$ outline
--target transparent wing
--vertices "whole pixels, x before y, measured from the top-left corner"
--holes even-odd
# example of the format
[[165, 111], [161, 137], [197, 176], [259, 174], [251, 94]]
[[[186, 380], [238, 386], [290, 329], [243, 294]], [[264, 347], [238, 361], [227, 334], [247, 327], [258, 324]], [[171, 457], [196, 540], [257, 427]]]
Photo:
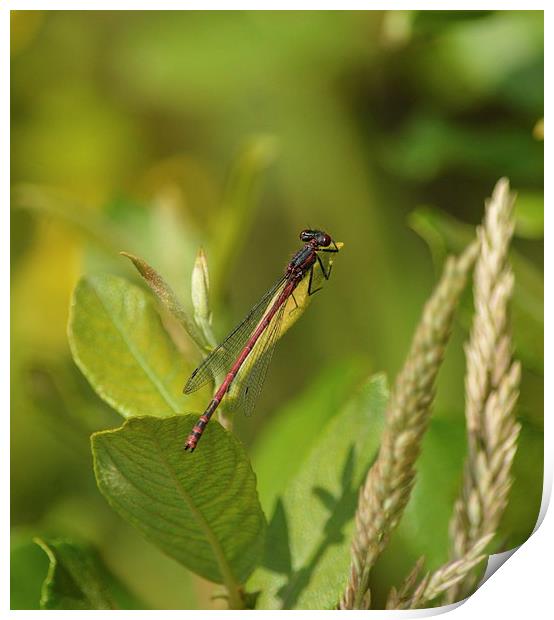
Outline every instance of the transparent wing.
[[258, 340], [249, 357], [252, 361], [251, 364], [247, 361], [235, 379], [236, 385], [228, 395], [227, 408], [231, 411], [241, 411], [247, 416], [251, 416], [265, 380], [279, 334], [280, 328], [287, 304], [283, 303], [262, 335]]
[[267, 291], [257, 304], [253, 307], [245, 318], [226, 338], [223, 342], [210, 353], [193, 373], [187, 382], [183, 390], [185, 394], [192, 393], [216, 378], [231, 367], [247, 339], [261, 319], [269, 303], [287, 279], [283, 276]]

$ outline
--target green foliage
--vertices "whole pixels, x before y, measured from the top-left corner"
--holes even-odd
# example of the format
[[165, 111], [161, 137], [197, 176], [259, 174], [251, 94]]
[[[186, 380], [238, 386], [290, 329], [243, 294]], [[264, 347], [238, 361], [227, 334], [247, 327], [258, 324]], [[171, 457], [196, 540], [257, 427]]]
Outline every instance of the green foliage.
[[103, 574], [104, 570], [97, 559], [90, 550], [70, 542], [62, 540], [46, 540], [37, 538], [36, 542], [46, 553], [50, 562], [47, 576], [43, 584], [40, 605], [42, 609], [114, 609], [115, 605], [108, 591]]
[[259, 608], [329, 609], [336, 605], [345, 586], [349, 567], [351, 537], [359, 487], [377, 453], [385, 406], [388, 394], [384, 377], [377, 374], [364, 385], [344, 408], [325, 425], [298, 472], [290, 481], [283, 494], [278, 500], [268, 527], [267, 540], [263, 566], [253, 577], [249, 585], [250, 590], [261, 590], [257, 603]]
[[13, 537], [10, 559], [10, 609], [17, 609], [147, 609], [145, 603], [137, 598], [107, 567], [93, 548], [89, 545], [76, 542], [72, 540], [44, 537], [31, 539], [27, 532], [22, 531]]
[[69, 323], [69, 340], [74, 358], [83, 373], [100, 396], [125, 417], [140, 415], [168, 416], [183, 411], [184, 399], [182, 395], [183, 377], [187, 376], [189, 370], [163, 326], [152, 301], [141, 289], [118, 277], [104, 275], [84, 278], [79, 282], [72, 299]]
[[211, 581], [235, 585], [244, 581], [256, 564], [262, 548], [265, 530], [265, 521], [256, 493], [255, 478], [244, 450], [238, 440], [213, 421], [205, 431], [206, 435], [194, 456], [186, 454], [183, 449], [184, 440], [197, 418], [191, 415], [161, 419], [150, 417], [131, 418], [119, 429], [97, 433], [91, 437], [97, 485], [113, 507], [149, 540], [182, 564]]
[[14, 610], [21, 609], [40, 609], [40, 596], [42, 584], [47, 573], [49, 563], [48, 559], [36, 544], [25, 538], [12, 540], [10, 556], [10, 609]]
[[179, 322], [192, 339], [200, 346], [208, 351], [213, 344], [209, 339], [205, 337], [205, 331], [200, 329], [196, 322], [192, 320], [169, 285], [157, 271], [142, 259], [126, 252], [120, 253], [130, 259], [140, 274], [161, 303]]
[[341, 408], [363, 373], [363, 364], [359, 361], [354, 360], [346, 362], [334, 363], [320, 373], [312, 384], [297, 398], [283, 407], [277, 416], [268, 423], [256, 441], [252, 457], [253, 467], [257, 475], [260, 500], [266, 514], [272, 514], [276, 500], [285, 490], [288, 482], [297, 472], [328, 422]]
[[[139, 414], [158, 417], [148, 424], [177, 424], [172, 416], [206, 406], [208, 391], [184, 399], [181, 387], [204, 351], [213, 347], [281, 270], [302, 226], [321, 226], [349, 244], [325, 293], [317, 294], [309, 316], [280, 345], [258, 415], [236, 425], [251, 454], [261, 504], [270, 521], [271, 557], [251, 580], [260, 582], [257, 607], [284, 605], [280, 593], [296, 606], [328, 604], [346, 574], [350, 522], [333, 508], [349, 469], [345, 442], [368, 442], [368, 455], [356, 454], [356, 464], [372, 458], [376, 444], [362, 434], [365, 404], [352, 405], [351, 420], [317, 463], [314, 457], [330, 428], [345, 414], [350, 393], [368, 368], [397, 372], [432, 279], [426, 246], [406, 227], [406, 216], [422, 204], [409, 219], [429, 244], [437, 264], [466, 244], [482, 214], [482, 200], [496, 178], [508, 174], [517, 192], [513, 318], [517, 355], [525, 364], [518, 415], [524, 424], [514, 466], [515, 481], [498, 542], [505, 548], [523, 542], [534, 525], [540, 501], [543, 400], [543, 133], [532, 129], [543, 116], [543, 16], [541, 11], [140, 12], [117, 14], [25, 11], [12, 14], [12, 146], [11, 287], [12, 527], [94, 540], [102, 555], [155, 608], [213, 607], [211, 588], [148, 544], [102, 500], [90, 472], [89, 432], [119, 425], [118, 416], [97, 395], [134, 424], [146, 424]], [[412, 499], [396, 533], [373, 573], [372, 593], [377, 606], [421, 553], [431, 569], [446, 558], [448, 517], [459, 486], [465, 442], [461, 397], [463, 390], [463, 330], [459, 325], [439, 381], [440, 407], [425, 439]], [[12, 551], [12, 608], [37, 608], [48, 558], [28, 542], [14, 540]], [[199, 247], [204, 246], [211, 270], [214, 339], [199, 332], [195, 306], [190, 303], [190, 273]], [[218, 461], [220, 439], [229, 450], [236, 442], [212, 421], [196, 453], [176, 464], [188, 469], [211, 453]], [[126, 249], [143, 275], [155, 265], [158, 301], [130, 282], [143, 283], [120, 254]], [[313, 581], [306, 571], [326, 528], [342, 542], [330, 545], [315, 565]], [[73, 295], [69, 331], [71, 351], [91, 386], [77, 373], [67, 347], [67, 300]], [[119, 607], [144, 606], [129, 597], [120, 599], [110, 577], [107, 581]], [[177, 452], [193, 422], [172, 438]], [[172, 330], [170, 307], [188, 330]], [[105, 435], [119, 440], [130, 432], [127, 425]], [[467, 329], [470, 303], [468, 299], [460, 321]], [[83, 273], [112, 273], [124, 277], [89, 275], [75, 285]], [[232, 509], [247, 510], [238, 494]], [[307, 531], [306, 548], [297, 538]], [[320, 374], [319, 367], [341, 359]]]

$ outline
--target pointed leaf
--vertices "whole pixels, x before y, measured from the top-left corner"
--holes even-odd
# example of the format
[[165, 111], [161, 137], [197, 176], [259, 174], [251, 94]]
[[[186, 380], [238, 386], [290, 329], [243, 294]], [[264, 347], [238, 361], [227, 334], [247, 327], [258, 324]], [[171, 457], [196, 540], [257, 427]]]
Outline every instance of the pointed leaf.
[[71, 542], [60, 540], [45, 540], [38, 538], [34, 540], [46, 553], [50, 562], [47, 576], [43, 584], [40, 603], [42, 609], [116, 609], [115, 605], [105, 583], [105, 570], [96, 556], [89, 549]]
[[247, 578], [259, 559], [263, 546], [265, 521], [256, 492], [256, 481], [246, 454], [239, 441], [213, 420], [206, 428], [202, 442], [192, 455], [183, 451], [184, 441], [196, 420], [194, 415], [161, 418], [150, 417], [132, 418], [118, 429], [94, 434], [92, 440], [95, 472], [98, 486], [114, 509], [160, 549], [194, 572], [212, 581], [236, 586]]
[[209, 294], [210, 290], [209, 273], [206, 255], [201, 247], [197, 254], [192, 272], [191, 281], [191, 295], [194, 312], [194, 320], [201, 332], [207, 345], [212, 349], [217, 346], [211, 327], [212, 313], [211, 315]]
[[199, 248], [196, 257], [191, 276], [191, 297], [194, 310], [195, 320], [200, 319], [204, 321], [210, 321], [211, 315], [209, 299], [209, 292], [210, 288], [209, 277], [209, 272], [206, 255], [203, 248]]
[[357, 504], [359, 487], [377, 453], [387, 396], [385, 376], [377, 375], [369, 380], [343, 410], [329, 421], [304, 463], [277, 504], [275, 513], [269, 525], [263, 570], [257, 570], [248, 586], [250, 591], [261, 591], [256, 605], [261, 609], [290, 608], [309, 609], [330, 609], [336, 605], [345, 586], [349, 571], [351, 538], [353, 531], [353, 520]]
[[166, 309], [176, 318], [199, 348], [209, 350], [213, 344], [207, 340], [204, 334], [188, 314], [180, 302], [176, 294], [159, 273], [144, 260], [127, 252], [120, 252], [121, 255], [129, 258], [145, 281]]
[[142, 290], [122, 278], [108, 275], [81, 278], [74, 292], [71, 304], [68, 330], [71, 350], [76, 363], [99, 395], [125, 417], [144, 414], [166, 416], [183, 411], [185, 399], [182, 395], [182, 386], [190, 371], [163, 326], [152, 299]]

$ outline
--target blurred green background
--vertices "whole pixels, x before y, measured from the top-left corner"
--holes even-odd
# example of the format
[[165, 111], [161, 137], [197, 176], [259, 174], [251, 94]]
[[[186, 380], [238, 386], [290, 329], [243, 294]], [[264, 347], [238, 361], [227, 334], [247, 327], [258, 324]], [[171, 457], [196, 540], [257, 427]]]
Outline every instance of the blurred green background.
[[[125, 249], [146, 259], [188, 300], [191, 267], [199, 245], [206, 249], [213, 286], [214, 331], [221, 338], [278, 276], [298, 243], [298, 231], [307, 226], [324, 229], [345, 245], [324, 292], [280, 344], [255, 418], [237, 421], [237, 432], [249, 446], [286, 404], [301, 396], [323, 373], [348, 372], [359, 377], [381, 370], [394, 377], [408, 348], [411, 335], [446, 251], [461, 249], [483, 214], [483, 202], [500, 176], [507, 176], [519, 196], [514, 254], [517, 282], [514, 317], [516, 347], [525, 367], [518, 415], [525, 428], [518, 459], [528, 485], [519, 500], [536, 515], [540, 500], [542, 471], [535, 460], [526, 470], [527, 453], [542, 454], [543, 381], [542, 290], [543, 252], [543, 12], [86, 12], [15, 12], [11, 15], [12, 347], [12, 607], [38, 606], [38, 589], [46, 568], [46, 556], [30, 542], [33, 535], [65, 535], [94, 544], [129, 595], [124, 605], [173, 608], [210, 607], [212, 588], [151, 547], [111, 511], [94, 484], [88, 438], [92, 431], [118, 425], [121, 419], [97, 398], [72, 362], [65, 333], [70, 293], [81, 273], [107, 271], [138, 280], [130, 264], [117, 253]], [[435, 417], [463, 436], [463, 349], [472, 301], [467, 295], [440, 380]], [[530, 532], [534, 521], [518, 527], [513, 543]]]

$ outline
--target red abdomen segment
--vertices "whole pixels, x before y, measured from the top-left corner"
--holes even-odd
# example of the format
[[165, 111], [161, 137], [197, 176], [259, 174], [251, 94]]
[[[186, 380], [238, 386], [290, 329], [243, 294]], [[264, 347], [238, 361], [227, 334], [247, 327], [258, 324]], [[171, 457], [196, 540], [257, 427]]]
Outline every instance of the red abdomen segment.
[[201, 436], [213, 413], [219, 404], [219, 401], [214, 398], [210, 403], [202, 416], [200, 416], [188, 437], [185, 446], [185, 451], [193, 452]]
[[202, 435], [205, 428], [244, 362], [247, 358], [259, 338], [268, 326], [280, 307], [288, 298], [292, 293], [298, 284], [299, 280], [295, 279], [287, 282], [281, 293], [249, 338], [246, 344], [205, 411], [199, 418], [188, 437], [184, 447], [185, 451], [193, 452]]

